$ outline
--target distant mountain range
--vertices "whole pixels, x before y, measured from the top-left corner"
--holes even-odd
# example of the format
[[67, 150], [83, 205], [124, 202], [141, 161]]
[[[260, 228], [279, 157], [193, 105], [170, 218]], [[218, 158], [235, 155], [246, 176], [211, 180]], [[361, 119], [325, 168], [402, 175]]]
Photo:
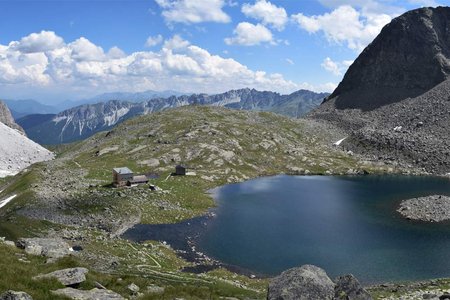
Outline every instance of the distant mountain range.
[[[87, 104], [68, 109], [57, 114], [41, 114], [29, 115], [17, 120], [31, 139], [41, 144], [56, 144], [72, 142], [86, 138], [97, 132], [109, 129], [119, 123], [134, 116], [147, 114], [171, 108], [189, 105], [203, 105], [220, 106], [234, 109], [258, 111], [268, 111], [296, 118], [302, 116], [319, 105], [328, 94], [324, 93], [317, 93], [305, 90], [300, 90], [288, 95], [283, 95], [273, 92], [250, 89], [231, 90], [225, 93], [214, 95], [200, 94], [173, 96], [166, 98], [158, 98], [137, 102], [115, 100], [93, 104]], [[121, 93], [114, 96], [126, 95]], [[97, 99], [103, 99], [104, 95]]]
[[93, 104], [115, 100], [134, 102], [140, 102], [158, 98], [167, 98], [173, 96], [179, 96], [187, 94], [179, 92], [170, 90], [163, 91], [159, 91], [147, 90], [149, 91], [130, 93], [132, 92], [119, 92], [105, 93], [89, 98], [81, 100], [73, 101], [65, 101], [54, 106], [58, 109], [58, 112], [74, 107], [86, 104]]
[[104, 93], [90, 98], [79, 100], [68, 100], [57, 104], [51, 105], [42, 104], [38, 101], [32, 99], [20, 100], [3, 100], [7, 105], [13, 116], [16, 120], [25, 116], [33, 114], [56, 114], [67, 109], [86, 104], [93, 104], [101, 102], [106, 102], [112, 100], [117, 100], [135, 102], [139, 102], [157, 98], [166, 98], [172, 96], [180, 96], [184, 93], [169, 90], [160, 92], [151, 90], [147, 91], [134, 93], [124, 92]]
[[35, 100], [27, 99], [29, 100], [2, 100], [8, 107], [12, 115], [16, 120], [27, 115], [32, 114], [57, 114], [60, 110], [56, 107], [52, 106], [43, 104]]

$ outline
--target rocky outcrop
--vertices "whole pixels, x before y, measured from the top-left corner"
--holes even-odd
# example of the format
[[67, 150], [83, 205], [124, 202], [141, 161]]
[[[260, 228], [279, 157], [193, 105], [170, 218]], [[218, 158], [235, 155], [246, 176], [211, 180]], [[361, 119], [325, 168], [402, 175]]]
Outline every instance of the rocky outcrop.
[[282, 273], [270, 281], [268, 291], [267, 299], [270, 300], [355, 300], [372, 300], [370, 294], [362, 287], [357, 279], [352, 275], [339, 276], [334, 284], [323, 269], [312, 265], [304, 265], [298, 268], [292, 268]]
[[351, 108], [358, 108], [364, 110], [369, 110], [410, 97], [414, 98], [422, 94], [448, 78], [450, 74], [450, 8], [446, 7], [423, 8], [410, 11], [396, 18], [389, 24], [385, 26], [381, 32], [371, 44], [367, 46], [347, 71], [342, 81], [336, 89], [329, 97], [329, 99], [336, 98], [336, 107], [340, 109]]
[[95, 288], [89, 291], [85, 290], [79, 290], [72, 288], [65, 288], [61, 289], [51, 292], [56, 295], [67, 297], [71, 299], [80, 300], [125, 300], [125, 298], [118, 294], [112, 291], [103, 289], [99, 289]]
[[60, 282], [62, 284], [66, 286], [76, 286], [85, 281], [86, 281], [85, 273], [86, 274], [88, 273], [88, 269], [84, 268], [69, 268], [67, 269], [59, 270], [46, 274], [39, 275], [34, 277], [35, 280], [50, 278], [54, 278]]
[[450, 122], [450, 27], [450, 7], [439, 7], [414, 10], [394, 19], [364, 51], [349, 69], [340, 85], [322, 105], [308, 116], [330, 123], [347, 132], [348, 137], [340, 146], [355, 153], [360, 154], [371, 160], [375, 160], [410, 166], [428, 173], [441, 174], [450, 173], [450, 133], [448, 129]]
[[2, 101], [0, 99], [0, 122], [13, 129], [17, 130], [23, 134], [25, 134], [25, 132], [21, 126], [16, 123], [9, 109], [6, 104]]
[[335, 293], [334, 300], [371, 300], [372, 298], [368, 292], [363, 288], [359, 282], [353, 275], [349, 274], [350, 275], [339, 276], [341, 277], [336, 278], [335, 283], [336, 283], [335, 288]]
[[33, 300], [33, 298], [28, 294], [24, 292], [14, 291], [10, 290], [0, 295], [0, 300]]
[[9, 175], [13, 175], [32, 164], [38, 162], [50, 160], [54, 157], [53, 153], [29, 139], [24, 135], [0, 122], [0, 177], [4, 177]]
[[18, 240], [16, 244], [18, 248], [24, 249], [26, 253], [33, 255], [38, 255], [46, 257], [52, 260], [58, 259], [71, 254], [70, 250], [70, 246], [65, 242], [63, 240], [50, 238], [26, 238]]
[[423, 197], [410, 199], [402, 201], [398, 210], [397, 211], [404, 217], [411, 220], [419, 220], [429, 222], [439, 222], [443, 221], [450, 220], [450, 197], [442, 195], [434, 195]]
[[323, 269], [312, 265], [305, 265], [301, 267], [289, 269], [273, 279], [269, 284], [267, 300], [332, 300], [334, 296], [334, 284]]

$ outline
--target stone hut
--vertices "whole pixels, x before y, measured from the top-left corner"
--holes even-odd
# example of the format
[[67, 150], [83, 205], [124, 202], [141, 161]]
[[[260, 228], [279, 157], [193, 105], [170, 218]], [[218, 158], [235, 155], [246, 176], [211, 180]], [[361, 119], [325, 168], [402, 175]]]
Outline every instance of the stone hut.
[[113, 171], [113, 185], [116, 187], [124, 186], [127, 185], [128, 181], [133, 180], [134, 174], [129, 168], [125, 167], [122, 167], [118, 168], [114, 168]]
[[141, 184], [147, 184], [149, 181], [147, 177], [148, 176], [143, 175], [139, 175], [137, 176], [133, 176], [133, 178], [132, 179], [127, 181], [127, 186], [129, 186]]

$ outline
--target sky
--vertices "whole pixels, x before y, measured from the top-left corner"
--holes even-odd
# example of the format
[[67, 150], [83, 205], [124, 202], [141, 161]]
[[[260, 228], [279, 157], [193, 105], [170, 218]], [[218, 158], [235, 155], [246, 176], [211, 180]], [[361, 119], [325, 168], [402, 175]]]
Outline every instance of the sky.
[[425, 6], [450, 5], [449, 0], [215, 0], [0, 0], [0, 99], [35, 99], [47, 104], [86, 98], [106, 92], [139, 92], [149, 90], [161, 91], [170, 90], [187, 93], [218, 93], [246, 87], [274, 91], [284, 94], [301, 89], [330, 92], [337, 86], [349, 66], [390, 20], [409, 10]]

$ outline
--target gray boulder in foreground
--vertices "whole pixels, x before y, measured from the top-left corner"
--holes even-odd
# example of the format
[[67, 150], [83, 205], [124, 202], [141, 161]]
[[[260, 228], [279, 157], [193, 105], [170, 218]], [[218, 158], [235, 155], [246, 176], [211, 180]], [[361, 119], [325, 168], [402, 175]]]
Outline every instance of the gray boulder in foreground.
[[372, 300], [372, 298], [368, 292], [363, 288], [359, 282], [354, 276], [350, 274], [351, 275], [346, 275], [338, 277], [335, 281], [336, 282], [335, 289], [335, 300]]
[[370, 294], [364, 289], [356, 278], [352, 275], [346, 275], [338, 277], [335, 283], [329, 278], [324, 270], [318, 267], [311, 265], [305, 265], [300, 267], [287, 270], [271, 280], [269, 284], [267, 299], [270, 300], [372, 300]]
[[68, 288], [61, 289], [51, 292], [54, 294], [60, 296], [64, 296], [72, 299], [79, 300], [126, 300], [122, 296], [112, 291], [108, 290], [94, 288], [94, 289], [88, 291], [86, 290], [78, 290], [70, 287]]
[[88, 269], [84, 268], [67, 268], [69, 269], [64, 269], [56, 271], [46, 274], [36, 276], [34, 279], [54, 278], [56, 279], [62, 284], [66, 286], [72, 286], [77, 285], [85, 281], [86, 279], [85, 274], [89, 273], [88, 272]]
[[269, 284], [267, 300], [332, 300], [334, 296], [334, 284], [323, 269], [312, 265], [305, 265], [300, 267], [287, 270], [280, 275], [271, 280]]
[[60, 239], [48, 238], [24, 238], [19, 240], [16, 244], [17, 247], [24, 249], [26, 253], [33, 255], [45, 256], [51, 259], [56, 259], [61, 258], [65, 256], [70, 255], [70, 247], [67, 243]]
[[0, 300], [33, 300], [33, 298], [28, 294], [24, 292], [19, 292], [10, 290], [0, 295]]

